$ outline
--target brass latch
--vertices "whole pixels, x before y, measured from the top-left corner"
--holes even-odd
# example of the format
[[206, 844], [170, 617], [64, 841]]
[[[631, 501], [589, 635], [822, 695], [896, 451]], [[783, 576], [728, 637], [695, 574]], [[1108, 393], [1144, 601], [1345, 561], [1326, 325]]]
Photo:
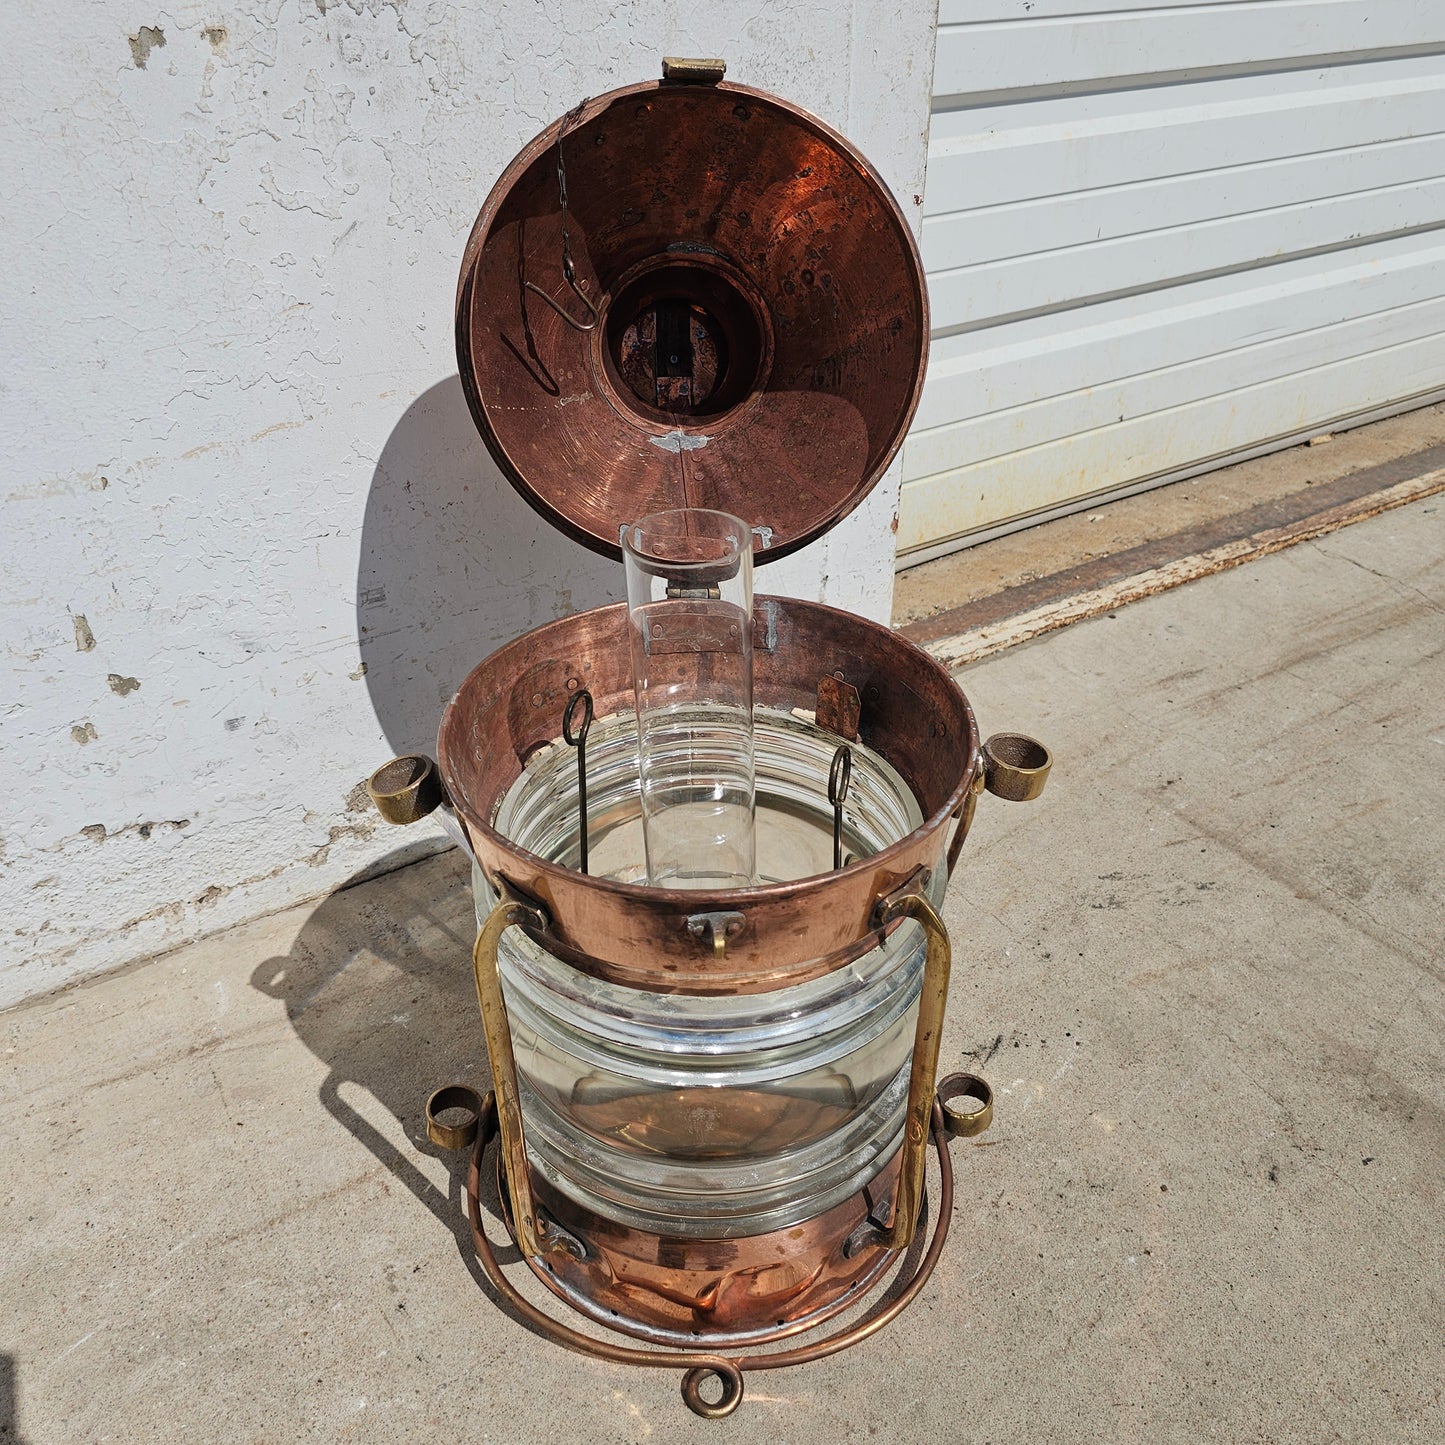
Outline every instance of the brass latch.
[[702, 84], [717, 84], [723, 80], [726, 70], [726, 61], [720, 58], [697, 58], [663, 57], [662, 76], [664, 81], [675, 83]]

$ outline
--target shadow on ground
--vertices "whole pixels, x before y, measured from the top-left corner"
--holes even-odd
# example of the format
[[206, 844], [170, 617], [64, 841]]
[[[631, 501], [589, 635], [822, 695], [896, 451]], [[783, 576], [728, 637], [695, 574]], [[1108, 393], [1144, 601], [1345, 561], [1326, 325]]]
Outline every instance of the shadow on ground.
[[18, 1411], [18, 1394], [15, 1358], [11, 1355], [0, 1351], [0, 1445], [21, 1445], [22, 1438], [19, 1432]]
[[[469, 1267], [475, 1269], [463, 1194], [468, 1155], [437, 1150], [426, 1137], [423, 1104], [432, 1090], [446, 1083], [468, 1082], [483, 1092], [489, 1087], [489, 1072], [470, 963], [476, 924], [464, 855], [454, 850], [377, 878], [374, 867], [356, 875], [317, 906], [299, 932], [288, 954], [270, 957], [254, 970], [250, 982], [259, 992], [284, 1003], [291, 1027], [328, 1070], [319, 1092], [320, 1104], [453, 1234]], [[445, 1195], [416, 1164], [418, 1154], [445, 1160], [449, 1177]], [[383, 869], [408, 857], [404, 848], [381, 862]], [[377, 1113], [377, 1107], [396, 1121], [397, 1129]]]

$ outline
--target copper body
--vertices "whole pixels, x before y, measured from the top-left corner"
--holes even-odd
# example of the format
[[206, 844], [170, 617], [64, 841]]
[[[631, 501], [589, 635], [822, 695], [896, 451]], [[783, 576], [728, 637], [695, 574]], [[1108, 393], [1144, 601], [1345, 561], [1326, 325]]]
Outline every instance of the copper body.
[[[743, 517], [759, 531], [760, 561], [792, 551], [831, 527], [869, 493], [902, 442], [921, 390], [929, 329], [923, 271], [911, 230], [886, 185], [848, 142], [814, 117], [772, 96], [737, 85], [649, 82], [595, 98], [544, 131], [508, 166], [482, 207], [466, 249], [455, 308], [460, 377], [478, 427], [499, 464], [530, 505], [582, 544], [617, 557], [619, 523], [670, 507], [717, 508]], [[671, 327], [679, 345], [657, 350], [657, 327]], [[559, 139], [568, 211], [559, 204]], [[564, 254], [575, 263], [575, 287], [563, 273]]]
[[[786, 710], [815, 708], [819, 677], [841, 675], [861, 696], [860, 737], [899, 770], [926, 814], [923, 825], [890, 847], [837, 871], [787, 883], [720, 891], [653, 888], [580, 874], [517, 846], [490, 826], [494, 809], [532, 752], [559, 737], [568, 697], [581, 686], [590, 690], [600, 717], [633, 708], [623, 604], [594, 610], [541, 627], [497, 651], [469, 675], [442, 716], [438, 758], [444, 785], [488, 879], [541, 906], [549, 921], [545, 934], [523, 926], [544, 948], [583, 971], [616, 983], [663, 993], [730, 994], [773, 990], [825, 974], [878, 944], [877, 904], [912, 879], [942, 867], [950, 820], [959, 816], [981, 762], [977, 727], [966, 699], [940, 664], [886, 628], [824, 605], [783, 598], [758, 598], [755, 608], [754, 688], [757, 704]], [[720, 953], [709, 933], [689, 927], [689, 920], [716, 912], [742, 915]]]

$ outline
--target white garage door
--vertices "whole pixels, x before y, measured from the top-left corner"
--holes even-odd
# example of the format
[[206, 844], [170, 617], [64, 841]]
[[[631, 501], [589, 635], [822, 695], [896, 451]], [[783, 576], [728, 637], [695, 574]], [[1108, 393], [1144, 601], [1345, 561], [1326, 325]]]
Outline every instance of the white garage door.
[[1361, 417], [1436, 398], [1445, 387], [1445, 0], [941, 0], [923, 238], [934, 323], [929, 379], [905, 453], [898, 550], [904, 567], [1029, 519], [1156, 483]]

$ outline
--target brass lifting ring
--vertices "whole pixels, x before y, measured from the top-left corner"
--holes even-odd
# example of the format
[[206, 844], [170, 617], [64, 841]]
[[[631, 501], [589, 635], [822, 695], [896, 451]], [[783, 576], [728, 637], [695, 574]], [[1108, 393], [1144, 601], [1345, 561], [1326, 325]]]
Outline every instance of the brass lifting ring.
[[[682, 1397], [690, 1410], [696, 1415], [709, 1419], [724, 1418], [735, 1411], [743, 1396], [743, 1377], [736, 1364], [730, 1360], [718, 1356], [715, 1364], [692, 1367], [684, 1373], [681, 1384]], [[701, 1395], [701, 1386], [710, 1378], [716, 1378], [721, 1384], [722, 1392], [718, 1401], [708, 1401]]]
[[[428, 1139], [439, 1148], [455, 1151], [470, 1147], [476, 1138], [482, 1105], [480, 1096], [476, 1090], [466, 1085], [454, 1084], [439, 1088], [430, 1095], [425, 1106], [426, 1127]], [[438, 1116], [445, 1111], [460, 1109], [468, 1115], [462, 1122], [454, 1124], [443, 1123]]]
[[[985, 1131], [992, 1124], [994, 1105], [992, 1088], [981, 1077], [963, 1072], [958, 1072], [948, 1076], [938, 1085], [937, 1094], [947, 1133], [954, 1138], [973, 1137]], [[979, 1101], [979, 1106], [971, 1110], [957, 1109], [951, 1106], [951, 1101], [958, 1098], [967, 1098]]]
[[1052, 764], [1052, 754], [1045, 745], [1027, 735], [1014, 733], [997, 733], [986, 740], [982, 749], [986, 788], [1004, 801], [1019, 802], [1031, 801], [1042, 795]]

